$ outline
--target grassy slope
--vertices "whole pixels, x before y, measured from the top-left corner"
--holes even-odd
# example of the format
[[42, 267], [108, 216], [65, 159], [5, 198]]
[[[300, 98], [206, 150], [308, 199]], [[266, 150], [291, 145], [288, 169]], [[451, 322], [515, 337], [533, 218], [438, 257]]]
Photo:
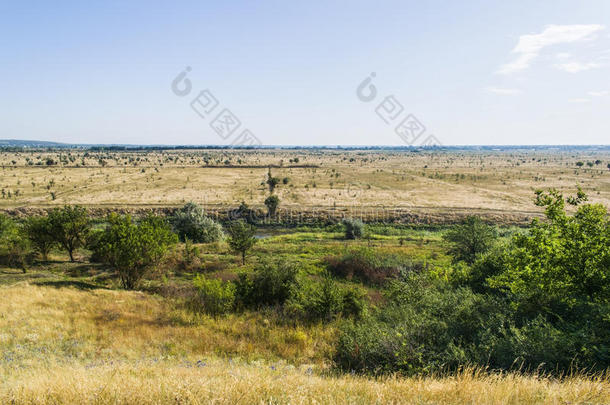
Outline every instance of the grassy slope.
[[[194, 315], [181, 307], [176, 300], [148, 293], [117, 290], [113, 274], [102, 266], [85, 262], [70, 264], [64, 254], [54, 251], [51, 262], [34, 266], [25, 274], [15, 269], [0, 269], [0, 377], [0, 403], [211, 403], [362, 403], [383, 402], [406, 403], [601, 403], [610, 393], [610, 379], [574, 377], [560, 381], [509, 374], [504, 376], [466, 373], [450, 377], [369, 379], [363, 377], [334, 375], [330, 366], [336, 334], [336, 324], [316, 325], [288, 325], [275, 311], [247, 312], [214, 319]], [[202, 262], [198, 268], [179, 270], [175, 261], [181, 256], [178, 250], [166, 265], [168, 272], [164, 282], [150, 279], [145, 284], [149, 292], [188, 286], [195, 272], [203, 271], [210, 276], [233, 279], [237, 271], [247, 269], [267, 257], [283, 257], [296, 260], [312, 275], [323, 270], [321, 258], [357, 246], [370, 246], [380, 252], [401, 254], [442, 267], [448, 263], [438, 232], [394, 228], [374, 227], [372, 240], [345, 243], [336, 232], [313, 230], [277, 235], [259, 241], [245, 267], [220, 244], [199, 245]]]
[[[20, 283], [0, 288], [3, 298], [0, 304], [0, 343], [2, 350], [0, 361], [0, 403], [33, 403], [44, 404], [67, 403], [272, 403], [496, 403], [501, 404], [542, 403], [603, 403], [610, 395], [610, 379], [571, 377], [558, 381], [543, 377], [526, 377], [513, 374], [493, 375], [468, 371], [452, 377], [394, 378], [375, 379], [352, 376], [336, 376], [325, 372], [321, 362], [332, 337], [327, 329], [269, 328], [263, 318], [245, 316], [214, 321], [209, 319], [195, 321], [167, 306], [157, 297], [135, 292], [44, 287]], [[217, 354], [240, 354], [228, 358]], [[279, 360], [277, 356], [293, 360], [289, 362]]]

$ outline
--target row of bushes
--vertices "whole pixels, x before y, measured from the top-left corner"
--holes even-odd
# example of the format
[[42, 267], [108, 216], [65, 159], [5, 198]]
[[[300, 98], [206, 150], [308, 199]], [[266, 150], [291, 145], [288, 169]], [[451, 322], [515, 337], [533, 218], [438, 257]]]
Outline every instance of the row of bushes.
[[366, 293], [362, 288], [355, 286], [341, 286], [327, 274], [318, 279], [313, 279], [299, 270], [296, 264], [283, 261], [279, 262], [265, 262], [256, 267], [252, 272], [240, 273], [236, 281], [225, 281], [208, 278], [199, 274], [194, 281], [197, 292], [191, 303], [193, 309], [216, 316], [232, 311], [246, 309], [257, 309], [270, 306], [281, 307], [289, 318], [304, 321], [330, 321], [338, 317], [360, 319], [366, 311]]
[[[34, 253], [39, 254], [43, 260], [47, 260], [47, 256], [51, 250], [58, 247], [63, 249], [68, 253], [70, 260], [74, 262], [74, 254], [77, 249], [86, 246], [95, 248], [96, 235], [91, 233], [91, 222], [85, 207], [75, 206], [52, 209], [47, 216], [35, 216], [29, 217], [22, 223], [16, 222], [4, 215], [0, 215], [0, 239], [3, 243], [0, 249], [0, 259], [3, 263], [24, 268], [34, 259]], [[205, 243], [217, 242], [225, 239], [226, 235], [222, 225], [207, 216], [202, 208], [194, 203], [188, 203], [169, 219], [169, 224], [180, 240], [184, 242]], [[346, 238], [353, 239], [363, 236], [364, 226], [360, 220], [346, 220], [344, 223]], [[248, 246], [238, 246], [238, 250], [244, 256]], [[243, 226], [239, 231], [243, 233], [253, 233]]]
[[[224, 232], [221, 225], [206, 217], [200, 207], [189, 203], [168, 221], [168, 219], [152, 215], [136, 220], [128, 216], [109, 214], [102, 229], [93, 229], [91, 219], [83, 206], [67, 206], [51, 210], [47, 216], [31, 216], [20, 222], [0, 214], [0, 262], [15, 267], [21, 267], [24, 273], [37, 254], [45, 261], [52, 249], [60, 248], [67, 252], [71, 261], [75, 261], [75, 254], [78, 249], [85, 247], [92, 252], [90, 260], [111, 265], [117, 271], [122, 287], [129, 289], [136, 288], [145, 273], [158, 264], [171, 246], [181, 238], [187, 242], [187, 249], [191, 250], [189, 237], [197, 241], [214, 242], [224, 238]], [[231, 224], [229, 243], [231, 249], [240, 254], [245, 260], [245, 254], [255, 241], [253, 228], [240, 222]]]
[[[24, 266], [32, 260], [34, 252], [40, 255], [41, 259], [46, 260], [50, 251], [55, 248], [61, 248], [67, 252], [72, 262], [76, 250], [84, 246], [95, 247], [98, 235], [92, 231], [92, 223], [85, 208], [78, 206], [67, 206], [51, 210], [47, 216], [32, 216], [27, 218], [22, 222], [15, 221], [5, 215], [0, 215], [0, 236], [3, 248], [0, 254], [6, 264]], [[221, 225], [205, 215], [203, 209], [195, 204], [189, 203], [168, 220], [172, 229], [182, 241], [189, 239], [195, 242], [215, 242], [223, 239], [225, 234]], [[111, 215], [107, 222], [111, 225], [116, 220], [116, 216]]]

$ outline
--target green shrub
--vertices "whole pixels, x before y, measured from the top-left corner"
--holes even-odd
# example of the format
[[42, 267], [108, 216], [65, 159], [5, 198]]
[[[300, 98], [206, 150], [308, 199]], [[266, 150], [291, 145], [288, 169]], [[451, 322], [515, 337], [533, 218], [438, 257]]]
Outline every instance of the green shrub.
[[112, 213], [108, 218], [109, 224], [97, 242], [97, 256], [101, 258], [116, 269], [119, 275], [122, 286], [126, 289], [133, 289], [137, 287], [140, 281], [149, 270], [160, 262], [170, 246], [176, 242], [177, 238], [163, 218], [152, 216], [148, 216], [136, 224], [129, 216], [120, 216]]
[[33, 256], [29, 241], [18, 224], [6, 215], [0, 213], [0, 263], [14, 267], [19, 267], [25, 272], [27, 267], [33, 260]]
[[488, 279], [498, 275], [505, 271], [508, 252], [507, 247], [499, 246], [485, 254], [478, 256], [474, 263], [470, 267], [464, 262], [456, 263], [452, 273], [452, 279], [456, 284], [468, 286], [478, 293], [491, 292], [494, 290], [489, 286]]
[[298, 271], [297, 267], [292, 263], [281, 261], [276, 263], [270, 262], [263, 263], [251, 272], [247, 273], [246, 272], [240, 273], [236, 282], [236, 297], [239, 305], [250, 308], [256, 308], [264, 306], [277, 305], [281, 305], [289, 298], [293, 284], [295, 283]]
[[361, 220], [357, 219], [343, 219], [343, 223], [345, 230], [345, 239], [358, 239], [363, 237], [365, 229], [364, 224]]
[[343, 316], [358, 319], [362, 318], [366, 314], [367, 308], [367, 294], [364, 289], [356, 286], [351, 286], [343, 288], [342, 295], [342, 312]]
[[[541, 191], [537, 192], [537, 205], [545, 207], [547, 222], [534, 220], [529, 233], [516, 235], [513, 240], [505, 262], [505, 271], [489, 280], [493, 286], [503, 288], [511, 293], [516, 301], [520, 302], [522, 306], [544, 311], [558, 305], [567, 307], [566, 316], [572, 312], [568, 308], [585, 302], [604, 304], [610, 303], [610, 227], [610, 221], [606, 207], [600, 204], [580, 204], [588, 198], [580, 189], [577, 196], [565, 199], [558, 191], [552, 190], [547, 193]], [[568, 216], [565, 209], [565, 202], [574, 205], [580, 205], [573, 216]], [[556, 309], [548, 312], [556, 313]]]
[[178, 235], [181, 241], [188, 239], [196, 243], [207, 243], [219, 241], [224, 238], [224, 232], [222, 226], [207, 216], [202, 208], [195, 203], [189, 202], [174, 215], [171, 220], [174, 230]]
[[201, 263], [199, 256], [200, 252], [198, 247], [193, 244], [190, 239], [186, 238], [184, 244], [184, 248], [182, 252], [182, 259], [180, 265], [183, 270], [189, 270], [199, 266]]
[[275, 195], [271, 195], [265, 199], [264, 203], [268, 210], [268, 215], [273, 218], [276, 214], [277, 209], [280, 203], [280, 198]]
[[349, 280], [356, 279], [368, 284], [378, 285], [382, 285], [391, 279], [397, 278], [399, 275], [408, 273], [421, 271], [424, 267], [422, 263], [415, 263], [408, 259], [393, 255], [381, 255], [369, 248], [360, 248], [351, 250], [344, 254], [339, 256], [328, 256], [324, 260], [330, 273], [334, 276], [344, 278]]
[[104, 234], [104, 229], [93, 229], [88, 233], [85, 244], [86, 248], [92, 252], [88, 260], [93, 263], [102, 263], [106, 262], [106, 258], [102, 257], [103, 252], [100, 246], [101, 239]]
[[209, 279], [202, 275], [197, 275], [193, 282], [197, 290], [196, 296], [192, 303], [195, 310], [204, 312], [213, 316], [217, 316], [229, 312], [234, 308], [235, 302], [235, 294], [236, 286], [231, 282], [224, 282], [218, 279]]
[[229, 235], [228, 243], [230, 248], [233, 252], [241, 255], [242, 259], [242, 264], [245, 264], [247, 252], [252, 248], [257, 241], [255, 237], [256, 229], [253, 225], [248, 224], [241, 220], [232, 223], [229, 228]]
[[335, 360], [342, 369], [371, 373], [397, 372], [412, 374], [453, 369], [465, 364], [484, 364], [487, 360], [486, 354], [478, 349], [483, 336], [488, 329], [497, 330], [503, 327], [505, 306], [493, 298], [483, 295], [475, 294], [467, 288], [454, 289], [437, 281], [433, 281], [418, 275], [405, 282], [393, 282], [386, 295], [388, 302], [384, 307], [360, 321], [347, 321], [341, 327]]
[[454, 261], [464, 261], [469, 264], [473, 264], [478, 255], [484, 254], [492, 248], [497, 239], [497, 231], [495, 227], [484, 223], [479, 217], [473, 216], [469, 216], [461, 225], [456, 225], [452, 228], [444, 235], [444, 239], [452, 245], [449, 252], [454, 258]]
[[366, 294], [361, 288], [353, 287], [342, 287], [329, 277], [327, 276], [320, 281], [315, 281], [303, 276], [293, 286], [290, 297], [286, 302], [285, 307], [286, 313], [290, 316], [297, 319], [309, 321], [330, 321], [339, 316], [360, 318], [364, 313], [366, 306]]

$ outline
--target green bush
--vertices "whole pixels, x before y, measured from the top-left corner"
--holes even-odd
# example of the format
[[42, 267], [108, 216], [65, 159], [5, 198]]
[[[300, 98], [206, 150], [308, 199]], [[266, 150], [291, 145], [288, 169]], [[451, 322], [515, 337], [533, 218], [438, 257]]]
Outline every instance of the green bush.
[[280, 198], [275, 195], [271, 195], [265, 199], [264, 203], [268, 210], [268, 213], [269, 217], [274, 217], [276, 213], [278, 207], [280, 203]]
[[342, 315], [345, 317], [352, 317], [356, 319], [360, 319], [366, 314], [367, 308], [367, 294], [364, 289], [356, 286], [352, 286], [343, 288], [342, 295]]
[[452, 245], [449, 252], [454, 258], [454, 261], [464, 261], [469, 264], [473, 263], [479, 255], [484, 254], [492, 248], [497, 239], [497, 231], [495, 227], [484, 223], [479, 217], [473, 216], [469, 216], [462, 224], [454, 226], [444, 235], [444, 239]]
[[364, 224], [361, 220], [357, 219], [343, 219], [343, 223], [345, 230], [345, 239], [358, 239], [363, 237], [365, 232], [365, 228]]
[[[413, 272], [391, 283], [385, 292], [386, 304], [359, 322], [351, 321], [343, 323], [340, 332], [336, 361], [341, 368], [373, 373], [386, 372], [416, 373], [452, 370], [466, 364], [497, 369], [539, 370], [560, 374], [576, 369], [602, 371], [610, 367], [610, 290], [607, 281], [610, 277], [610, 222], [606, 208], [598, 204], [583, 204], [587, 196], [579, 189], [577, 196], [565, 198], [556, 190], [537, 192], [536, 204], [545, 208], [546, 221], [534, 220], [528, 232], [516, 234], [508, 245], [484, 249], [478, 243], [475, 250], [466, 250], [474, 260], [470, 266], [465, 258], [457, 263], [450, 283]], [[573, 216], [567, 215], [565, 203], [579, 206]]]
[[218, 279], [209, 279], [202, 275], [197, 275], [193, 282], [197, 290], [196, 296], [192, 303], [195, 310], [204, 312], [213, 316], [217, 316], [229, 312], [234, 308], [235, 302], [235, 294], [236, 286], [231, 282], [224, 282]]
[[180, 265], [183, 270], [191, 270], [199, 266], [200, 266], [201, 262], [199, 256], [200, 252], [198, 247], [193, 244], [187, 237], [184, 244], [184, 248], [182, 252], [182, 260], [180, 261]]
[[[545, 208], [547, 221], [534, 221], [528, 233], [515, 235], [506, 259], [505, 270], [490, 280], [491, 285], [504, 289], [512, 294], [514, 300], [526, 307], [533, 308], [536, 312], [548, 310], [553, 313], [552, 307], [564, 306], [568, 309], [564, 315], [570, 315], [569, 307], [586, 303], [610, 304], [610, 223], [607, 210], [602, 204], [581, 204], [588, 197], [579, 190], [578, 196], [565, 199], [558, 191], [552, 189], [549, 193], [537, 192], [536, 204]], [[565, 202], [574, 205], [580, 205], [573, 216], [568, 216], [565, 209]]]
[[305, 276], [301, 276], [293, 286], [290, 297], [286, 302], [285, 307], [286, 313], [290, 316], [297, 319], [309, 321], [330, 321], [339, 316], [360, 318], [366, 310], [366, 294], [361, 288], [355, 287], [342, 287], [329, 277], [327, 276], [320, 281], [314, 281]]
[[159, 263], [171, 245], [176, 242], [177, 238], [163, 218], [149, 215], [138, 223], [134, 222], [130, 216], [120, 216], [112, 213], [108, 218], [109, 224], [98, 239], [96, 255], [115, 268], [119, 275], [122, 286], [126, 289], [133, 289], [137, 287], [140, 281], [149, 270]]
[[256, 308], [264, 306], [277, 305], [283, 304], [290, 296], [292, 287], [296, 280], [298, 270], [295, 264], [288, 262], [281, 261], [276, 263], [270, 262], [265, 262], [260, 265], [253, 271], [240, 273], [236, 282], [236, 297], [239, 305], [250, 308]]
[[382, 285], [391, 279], [394, 279], [403, 274], [422, 271], [424, 267], [423, 263], [416, 263], [406, 258], [394, 255], [381, 255], [369, 248], [358, 248], [349, 251], [342, 255], [336, 256], [328, 256], [324, 260], [328, 270], [332, 275], [350, 280], [355, 279], [359, 280], [364, 283], [376, 285]]
[[181, 241], [188, 239], [196, 243], [207, 243], [219, 241], [224, 238], [224, 232], [222, 226], [207, 216], [202, 208], [195, 203], [189, 202], [174, 215], [171, 220], [174, 230], [178, 235]]
[[506, 268], [506, 262], [508, 259], [508, 248], [504, 246], [497, 246], [487, 253], [479, 256], [470, 267], [464, 262], [460, 262], [455, 264], [452, 274], [452, 279], [456, 284], [468, 286], [478, 293], [490, 292], [495, 291], [489, 285], [488, 280], [493, 277], [502, 273]]
[[0, 263], [14, 267], [19, 267], [25, 272], [27, 267], [33, 260], [33, 256], [29, 241], [25, 235], [19, 224], [4, 214], [0, 214]]
[[247, 252], [254, 246], [257, 241], [255, 237], [256, 229], [255, 227], [240, 220], [232, 222], [229, 228], [229, 235], [228, 243], [230, 248], [233, 252], [241, 255], [242, 259], [242, 264], [245, 264]]
[[341, 369], [370, 373], [399, 372], [406, 374], [412, 374], [453, 369], [465, 364], [485, 364], [487, 357], [478, 348], [485, 331], [501, 329], [505, 316], [502, 312], [503, 306], [497, 301], [487, 296], [475, 294], [467, 288], [454, 289], [449, 286], [428, 280], [418, 276], [406, 282], [393, 282], [386, 295], [388, 302], [385, 306], [360, 321], [347, 321], [342, 324], [335, 359]]

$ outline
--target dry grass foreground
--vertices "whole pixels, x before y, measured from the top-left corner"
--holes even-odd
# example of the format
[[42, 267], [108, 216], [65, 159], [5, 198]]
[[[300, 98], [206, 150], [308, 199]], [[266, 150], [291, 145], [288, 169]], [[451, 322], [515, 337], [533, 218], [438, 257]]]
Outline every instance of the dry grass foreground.
[[607, 403], [610, 393], [609, 379], [588, 380], [576, 377], [564, 379], [560, 382], [545, 378], [524, 377], [513, 374], [503, 375], [478, 374], [469, 370], [453, 377], [437, 378], [393, 378], [373, 379], [354, 376], [326, 377], [313, 375], [290, 367], [276, 368], [262, 365], [230, 364], [226, 362], [213, 362], [205, 365], [151, 364], [128, 364], [89, 366], [77, 365], [58, 365], [51, 368], [19, 370], [5, 379], [0, 390], [0, 402], [8, 404], [106, 403], [119, 404], [198, 404], [202, 403], [233, 404], [281, 403], [298, 404], [369, 404], [374, 403], [403, 404], [546, 404]]
[[0, 404], [98, 403], [102, 404], [215, 403], [398, 403], [503, 404], [544, 403], [549, 404], [610, 403], [610, 380], [609, 376], [571, 376], [559, 380], [541, 376], [524, 376], [516, 374], [491, 374], [469, 369], [451, 377], [400, 378], [396, 377], [374, 378], [331, 374], [324, 363], [331, 349], [333, 331], [323, 327], [302, 328], [276, 325], [258, 315], [248, 314], [219, 319], [189, 319], [189, 315], [157, 297], [131, 292], [34, 286], [24, 283], [1, 288], [0, 315]]

